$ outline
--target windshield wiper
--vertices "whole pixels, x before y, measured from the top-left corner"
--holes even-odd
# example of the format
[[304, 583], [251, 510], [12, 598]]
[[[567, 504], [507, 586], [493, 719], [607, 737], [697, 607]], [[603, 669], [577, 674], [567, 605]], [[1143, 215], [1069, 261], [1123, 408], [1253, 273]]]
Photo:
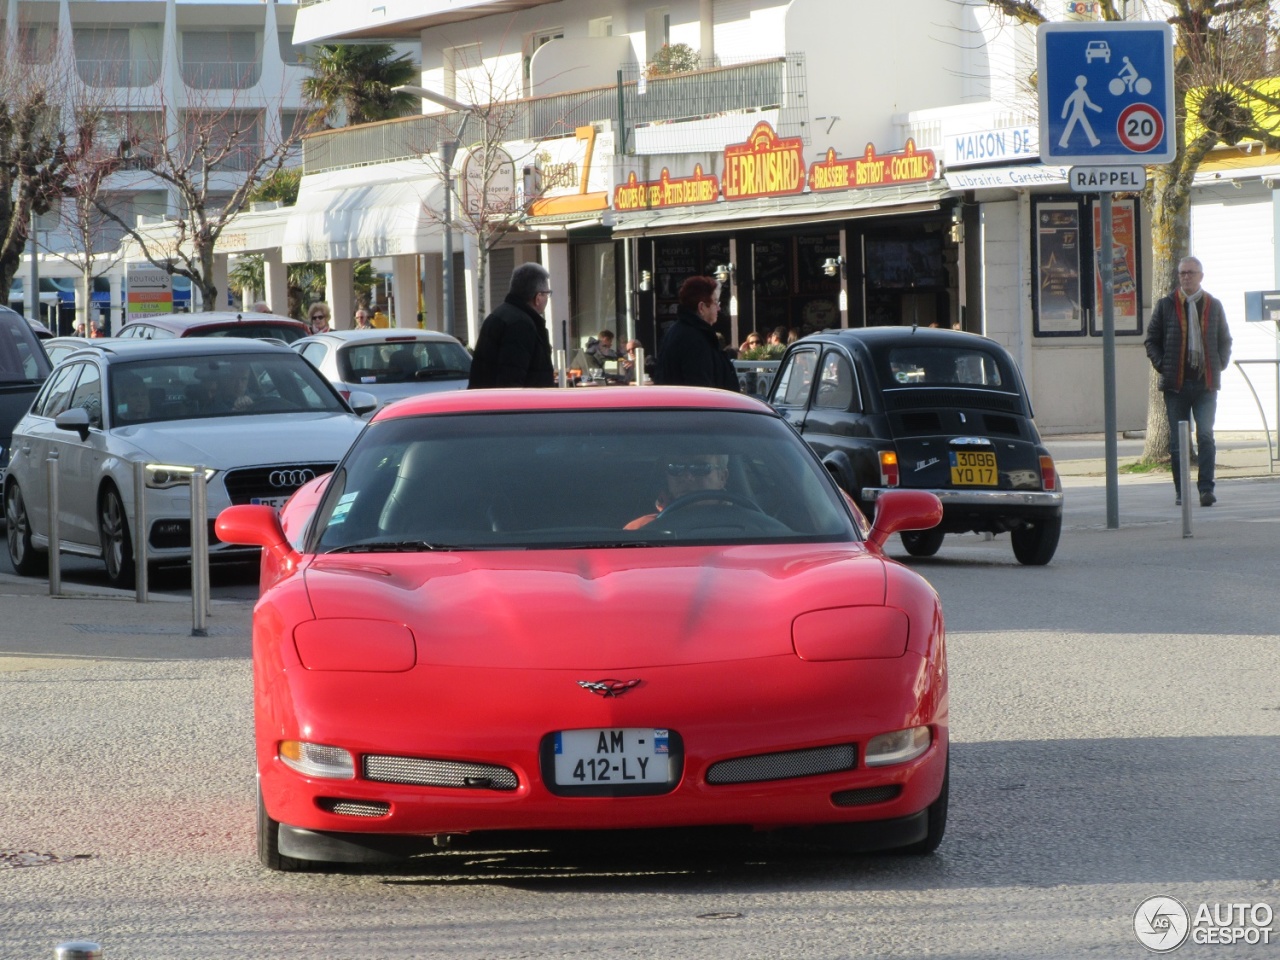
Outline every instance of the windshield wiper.
[[415, 552], [468, 550], [475, 548], [465, 545], [437, 543], [421, 540], [406, 540], [404, 541], [381, 541], [352, 544], [333, 548], [324, 552], [331, 554], [348, 553]]
[[573, 550], [586, 549], [605, 549], [641, 547], [647, 548], [661, 545], [653, 540], [618, 540], [614, 541], [604, 540], [597, 541], [573, 543], [562, 545], [557, 545], [555, 549]]

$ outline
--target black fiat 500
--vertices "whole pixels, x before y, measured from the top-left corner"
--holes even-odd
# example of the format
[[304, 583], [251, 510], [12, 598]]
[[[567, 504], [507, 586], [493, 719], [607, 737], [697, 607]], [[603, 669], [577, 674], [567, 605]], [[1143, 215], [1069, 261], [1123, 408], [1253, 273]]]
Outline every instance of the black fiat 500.
[[1048, 563], [1056, 550], [1061, 530], [1063, 495], [1053, 460], [1042, 443], [1021, 376], [1011, 355], [994, 340], [965, 332], [929, 328], [877, 327], [828, 331], [803, 338], [788, 348], [769, 392], [769, 401], [801, 434], [868, 517], [879, 494], [894, 487], [924, 489], [937, 494], [945, 509], [942, 523], [932, 529], [901, 534], [904, 547], [913, 556], [931, 556], [940, 549], [946, 532], [1009, 532], [1017, 561], [1035, 566]]

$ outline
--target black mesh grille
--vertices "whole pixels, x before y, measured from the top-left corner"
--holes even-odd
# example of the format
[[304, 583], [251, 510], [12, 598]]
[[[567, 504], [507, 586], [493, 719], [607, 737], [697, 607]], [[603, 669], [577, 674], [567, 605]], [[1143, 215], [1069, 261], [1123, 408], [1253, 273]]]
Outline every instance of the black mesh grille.
[[1007, 394], [984, 390], [927, 389], [917, 388], [886, 390], [884, 396], [885, 407], [890, 411], [922, 408], [979, 409], [993, 410], [1017, 414], [1023, 414], [1022, 399], [1016, 394]]
[[322, 809], [330, 813], [354, 817], [373, 818], [385, 816], [390, 812], [390, 804], [385, 802], [348, 800], [332, 798], [318, 798], [317, 805]]
[[909, 412], [901, 415], [900, 422], [901, 426], [900, 435], [934, 435], [942, 432], [942, 426], [941, 417], [936, 412]]
[[708, 784], [734, 784], [769, 781], [816, 775], [853, 769], [856, 765], [856, 748], [851, 745], [835, 745], [824, 747], [751, 756], [715, 763], [708, 769], [707, 780]]
[[373, 781], [443, 787], [502, 790], [515, 790], [519, 780], [513, 771], [503, 766], [488, 764], [389, 756], [364, 756], [364, 778]]
[[836, 806], [845, 807], [858, 806], [886, 802], [897, 798], [901, 793], [902, 789], [900, 785], [886, 785], [868, 788], [855, 789], [838, 792], [832, 795], [832, 801]]
[[247, 504], [255, 499], [287, 496], [310, 480], [332, 471], [337, 464], [330, 463], [282, 464], [229, 471], [223, 480], [232, 504]]

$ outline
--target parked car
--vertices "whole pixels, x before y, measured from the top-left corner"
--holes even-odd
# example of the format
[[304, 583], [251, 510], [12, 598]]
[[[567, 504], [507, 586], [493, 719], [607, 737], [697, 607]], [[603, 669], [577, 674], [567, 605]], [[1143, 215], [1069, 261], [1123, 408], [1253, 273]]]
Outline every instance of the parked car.
[[0, 307], [0, 483], [8, 467], [12, 446], [11, 440], [14, 427], [27, 412], [36, 394], [50, 373], [51, 365], [35, 330], [22, 315], [7, 307]]
[[788, 347], [768, 399], [816, 451], [837, 482], [868, 513], [885, 492], [897, 488], [928, 490], [938, 496], [944, 508], [942, 523], [929, 530], [903, 532], [902, 545], [914, 556], [931, 556], [940, 549], [946, 533], [974, 532], [1009, 533], [1017, 561], [1033, 565], [1049, 563], [1056, 549], [1061, 531], [1063, 494], [1055, 465], [1037, 430], [1025, 384], [1011, 355], [995, 341], [967, 332], [931, 328], [879, 327], [828, 331], [803, 338]]
[[[277, 507], [308, 480], [333, 470], [364, 422], [315, 370], [288, 348], [239, 339], [147, 341], [127, 341], [95, 339], [59, 364], [14, 432], [14, 451], [3, 489], [10, 561], [20, 575], [43, 573], [49, 547], [49, 502], [45, 464], [52, 453], [58, 456], [60, 544], [64, 552], [103, 559], [112, 585], [131, 587], [135, 576], [134, 538], [139, 534], [134, 507], [134, 464], [144, 462], [147, 552], [155, 563], [187, 562], [191, 554], [189, 480], [199, 466], [205, 469], [210, 524], [225, 505], [255, 503]], [[254, 552], [210, 537], [211, 560], [244, 559]], [[374, 398], [362, 394], [352, 399], [371, 410]]]
[[345, 396], [358, 389], [375, 395], [381, 405], [416, 394], [466, 388], [469, 379], [471, 356], [457, 338], [444, 333], [413, 329], [334, 330], [295, 341], [292, 347], [316, 367]]
[[132, 320], [123, 325], [115, 336], [120, 339], [163, 339], [193, 337], [225, 337], [259, 339], [273, 339], [290, 343], [308, 335], [309, 330], [306, 324], [283, 316], [245, 311], [211, 311]]
[[803, 828], [804, 835], [839, 849], [935, 849], [944, 834], [948, 796], [947, 680], [940, 601], [924, 579], [881, 553], [889, 532], [933, 525], [941, 510], [932, 494], [895, 490], [878, 499], [874, 533], [796, 434], [760, 401], [720, 391], [621, 387], [610, 390], [453, 391], [405, 400], [379, 410], [334, 474], [305, 485], [282, 510], [232, 506], [217, 519], [220, 539], [265, 548], [253, 646], [258, 774], [258, 853], [266, 866], [287, 871], [316, 862], [376, 862], [430, 847], [432, 839], [508, 830], [593, 830], [722, 825], [743, 829]]
[[81, 349], [92, 342], [90, 338], [79, 336], [59, 336], [44, 340], [42, 344], [51, 363], [55, 365], [67, 356], [76, 351]]

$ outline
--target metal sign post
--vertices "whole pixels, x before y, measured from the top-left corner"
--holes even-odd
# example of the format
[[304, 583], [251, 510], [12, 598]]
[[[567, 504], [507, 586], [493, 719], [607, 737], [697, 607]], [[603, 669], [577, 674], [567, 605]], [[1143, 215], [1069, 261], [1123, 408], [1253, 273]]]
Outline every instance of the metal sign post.
[[1115, 361], [1113, 192], [1139, 190], [1146, 180], [1143, 165], [1173, 161], [1176, 154], [1172, 26], [1163, 22], [1116, 22], [1060, 22], [1041, 24], [1037, 36], [1041, 159], [1046, 163], [1082, 164], [1071, 169], [1068, 180], [1074, 191], [1096, 193], [1100, 196], [1099, 278], [1102, 290], [1104, 408], [1107, 527], [1119, 528]]

